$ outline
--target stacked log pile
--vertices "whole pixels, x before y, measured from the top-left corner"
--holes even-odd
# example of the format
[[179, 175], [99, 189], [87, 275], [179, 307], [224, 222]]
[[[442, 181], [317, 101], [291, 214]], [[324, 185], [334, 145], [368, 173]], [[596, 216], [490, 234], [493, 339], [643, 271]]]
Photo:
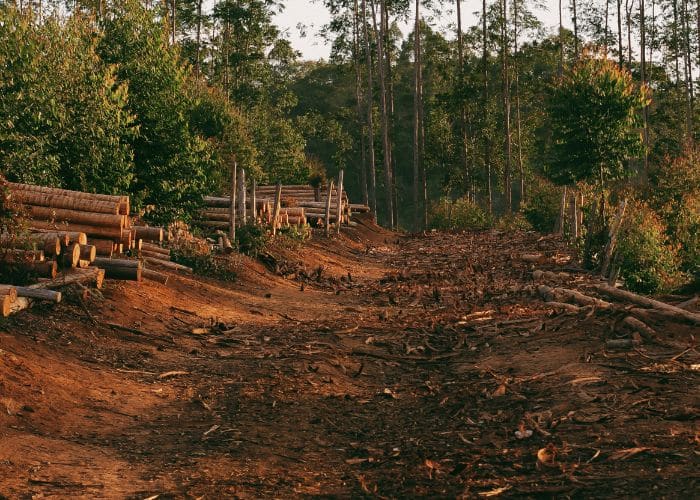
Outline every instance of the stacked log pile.
[[[204, 206], [199, 213], [199, 225], [212, 230], [231, 231], [232, 226], [239, 226], [251, 221], [257, 224], [273, 225], [273, 231], [284, 226], [298, 226], [310, 223], [327, 227], [333, 224], [352, 224], [351, 217], [353, 212], [369, 212], [369, 207], [361, 204], [351, 204], [342, 186], [342, 171], [337, 188], [331, 181], [329, 186], [314, 187], [309, 185], [272, 185], [256, 186], [253, 182], [249, 189], [243, 189], [240, 183], [232, 189], [232, 196], [213, 197], [209, 196], [203, 198]], [[235, 208], [231, 207], [232, 197]], [[245, 177], [238, 175], [237, 180]], [[245, 203], [245, 210], [241, 209]]]
[[[99, 287], [104, 278], [138, 281], [145, 277], [166, 284], [167, 275], [143, 268], [145, 263], [162, 264], [171, 269], [181, 269], [177, 264], [170, 262], [169, 251], [159, 247], [168, 235], [162, 228], [134, 225], [129, 215], [130, 207], [129, 197], [88, 193], [26, 184], [8, 183], [10, 195], [22, 208], [26, 218], [27, 233], [18, 234], [0, 234], [0, 264], [11, 282], [17, 279], [37, 278], [39, 282], [28, 287], [0, 286], [5, 293], [0, 296], [0, 304], [3, 316], [27, 307], [35, 300], [60, 301], [60, 292], [54, 293], [47, 289], [57, 286], [92, 282]], [[132, 259], [142, 252], [141, 260]]]

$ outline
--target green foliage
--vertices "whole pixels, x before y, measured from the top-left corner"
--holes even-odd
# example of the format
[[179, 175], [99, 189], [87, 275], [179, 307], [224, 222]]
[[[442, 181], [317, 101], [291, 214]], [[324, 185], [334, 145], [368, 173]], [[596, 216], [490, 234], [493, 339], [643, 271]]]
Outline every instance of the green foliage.
[[616, 64], [608, 59], [585, 55], [574, 67], [571, 72], [552, 88], [549, 104], [549, 125], [551, 129], [551, 140], [549, 164], [546, 173], [553, 182], [562, 185], [571, 184], [581, 180], [598, 182], [603, 186], [606, 180], [620, 179], [631, 174], [626, 168], [625, 160], [635, 153], [640, 153], [642, 144], [639, 132], [634, 129], [640, 125], [641, 110], [649, 101], [646, 87], [638, 88], [627, 70], [618, 68]]
[[268, 109], [257, 108], [255, 112], [256, 118], [251, 125], [251, 132], [259, 152], [260, 163], [265, 166], [267, 180], [273, 183], [280, 182], [284, 184], [301, 184], [306, 183], [311, 172], [311, 167], [307, 164], [304, 150], [305, 140], [303, 135], [290, 119], [282, 117]]
[[434, 229], [449, 230], [481, 230], [486, 229], [492, 226], [493, 222], [490, 216], [479, 206], [467, 198], [462, 198], [452, 201], [446, 198], [444, 198], [432, 206], [429, 215], [429, 227]]
[[[110, 13], [103, 18], [104, 35], [99, 45], [99, 54], [108, 63], [118, 65], [117, 75], [120, 80], [129, 83], [131, 90], [128, 106], [135, 117], [141, 133], [130, 143], [134, 152], [136, 179], [134, 189], [136, 205], [143, 204], [155, 207], [147, 216], [152, 220], [160, 223], [179, 218], [188, 220], [201, 201], [201, 196], [212, 191], [212, 181], [216, 163], [212, 146], [191, 127], [193, 104], [187, 88], [187, 70], [180, 60], [177, 51], [168, 45], [162, 23], [136, 0], [124, 0], [110, 5]], [[213, 128], [217, 127], [214, 119]]]
[[531, 231], [533, 228], [525, 216], [521, 213], [510, 213], [512, 214], [505, 215], [497, 219], [494, 226], [497, 229], [508, 232], [513, 231]]
[[0, 163], [9, 179], [104, 193], [124, 193], [131, 187], [134, 176], [132, 152], [127, 142], [135, 137], [136, 128], [127, 106], [128, 94], [126, 82], [116, 83], [114, 67], [99, 59], [97, 52], [100, 36], [86, 20], [74, 17], [64, 24], [53, 18], [40, 25], [10, 6], [0, 9], [0, 95]]
[[697, 147], [688, 146], [682, 155], [674, 159], [666, 158], [657, 169], [653, 172], [648, 197], [651, 204], [664, 221], [667, 227], [666, 235], [672, 244], [678, 246], [682, 269], [694, 275], [700, 281], [700, 151]]
[[311, 237], [311, 229], [309, 225], [297, 226], [299, 225], [292, 225], [288, 226], [284, 226], [279, 230], [279, 234], [283, 235], [287, 239], [292, 242], [301, 243], [310, 239]]
[[265, 228], [258, 225], [246, 225], [236, 229], [236, 241], [240, 252], [251, 257], [256, 257], [264, 251], [270, 240], [270, 237]]
[[231, 256], [223, 255], [215, 255], [198, 251], [193, 247], [180, 247], [172, 252], [172, 260], [178, 263], [192, 268], [193, 272], [200, 275], [215, 278], [224, 281], [236, 281], [238, 274], [239, 265]]
[[676, 247], [666, 243], [666, 227], [658, 216], [647, 204], [636, 202], [630, 204], [628, 215], [620, 235], [617, 250], [616, 263], [620, 268], [620, 275], [623, 279], [627, 288], [637, 292], [651, 294], [672, 290], [681, 283], [683, 276], [679, 270], [679, 259]]
[[542, 233], [548, 233], [552, 231], [559, 215], [561, 195], [560, 190], [545, 180], [536, 179], [530, 186], [527, 202], [522, 205], [522, 212], [526, 219], [534, 229]]

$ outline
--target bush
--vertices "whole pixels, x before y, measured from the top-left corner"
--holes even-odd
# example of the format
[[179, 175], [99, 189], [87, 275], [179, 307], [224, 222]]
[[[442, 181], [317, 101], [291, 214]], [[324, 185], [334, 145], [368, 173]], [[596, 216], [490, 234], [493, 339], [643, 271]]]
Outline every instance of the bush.
[[530, 189], [527, 200], [522, 206], [521, 210], [524, 216], [534, 229], [542, 233], [550, 233], [553, 229], [559, 214], [561, 199], [561, 193], [559, 188], [544, 180], [540, 180], [540, 182], [534, 183]]
[[529, 221], [520, 213], [511, 213], [513, 214], [506, 215], [498, 219], [495, 225], [496, 228], [503, 231], [531, 231], [533, 228]]
[[667, 243], [666, 234], [666, 227], [660, 217], [646, 204], [637, 202], [631, 202], [628, 208], [628, 215], [623, 226], [618, 243], [616, 262], [620, 269], [620, 275], [623, 279], [628, 289], [637, 292], [651, 294], [669, 291], [681, 284], [683, 276], [679, 268], [679, 258], [677, 248]]
[[253, 225], [246, 225], [236, 229], [236, 241], [240, 252], [252, 257], [256, 257], [264, 251], [270, 240], [270, 238], [265, 228], [261, 226]]
[[432, 206], [429, 215], [429, 227], [434, 229], [449, 230], [482, 230], [491, 227], [493, 223], [491, 216], [485, 212], [482, 208], [467, 198], [463, 197], [453, 201], [446, 198], [441, 199], [438, 203]]
[[694, 275], [700, 281], [700, 150], [690, 146], [681, 156], [672, 160], [667, 158], [657, 169], [651, 177], [652, 185], [649, 195], [649, 201], [663, 219], [667, 227], [666, 234], [671, 243], [678, 246], [682, 270]]

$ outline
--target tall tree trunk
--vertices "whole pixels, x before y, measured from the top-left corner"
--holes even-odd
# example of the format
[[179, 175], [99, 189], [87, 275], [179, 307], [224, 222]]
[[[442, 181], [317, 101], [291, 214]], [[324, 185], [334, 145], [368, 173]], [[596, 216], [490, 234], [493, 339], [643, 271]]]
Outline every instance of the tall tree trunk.
[[678, 88], [680, 84], [679, 54], [679, 47], [678, 24], [678, 5], [677, 0], [673, 0], [673, 28], [672, 32], [673, 36], [673, 50], [675, 66], [676, 88]]
[[361, 187], [364, 205], [369, 205], [369, 199], [367, 182], [365, 142], [365, 126], [362, 107], [362, 85], [361, 72], [359, 58], [359, 24], [358, 19], [359, 15], [358, 8], [358, 0], [354, 0], [353, 11], [353, 61], [355, 72], [355, 88], [358, 128], [360, 139], [360, 153], [361, 157], [360, 170]]
[[[467, 115], [466, 106], [464, 100], [460, 97], [460, 121], [459, 125], [461, 140], [461, 157], [463, 165], [465, 180], [464, 186], [468, 198], [470, 198], [469, 189], [471, 182], [471, 174], [469, 166], [467, 127]], [[464, 87], [464, 46], [462, 29], [461, 6], [461, 0], [456, 0], [457, 28], [458, 56], [458, 81], [460, 92], [462, 92]]]
[[684, 58], [685, 80], [686, 102], [686, 134], [689, 141], [693, 139], [693, 91], [692, 68], [689, 21], [688, 4], [688, 0], [683, 0], [682, 5], [682, 26], [684, 37]]
[[605, 11], [604, 34], [604, 43], [606, 51], [606, 55], [608, 53], [609, 45], [609, 8], [610, 0], [606, 0]]
[[[376, 11], [374, 0], [370, 0], [375, 37], [377, 41], [378, 59], [377, 65], [379, 74], [380, 90], [380, 104], [381, 126], [383, 149], [383, 157], [386, 197], [386, 212], [388, 227], [394, 228], [393, 209], [392, 174], [389, 146], [388, 120], [384, 52], [384, 44], [383, 23], [377, 24]], [[382, 11], [384, 11], [384, 0], [382, 0]]]
[[624, 64], [624, 56], [622, 38], [622, 0], [617, 0], [617, 9], [618, 45], [618, 49], [619, 67], [622, 68]]
[[421, 177], [421, 146], [420, 114], [419, 110], [420, 106], [420, 62], [420, 58], [419, 54], [420, 48], [420, 0], [416, 0], [415, 5], [414, 48], [414, 111], [413, 144], [413, 191], [414, 213], [414, 226], [415, 230], [421, 229], [421, 209], [420, 205]]
[[[646, 85], [646, 30], [645, 7], [645, 0], [639, 0], [640, 28], [640, 49], [641, 65], [640, 70], [642, 85]], [[648, 106], [644, 106], [643, 111], [643, 130], [644, 148], [643, 163], [645, 180], [648, 172], [649, 131], [648, 122]]]
[[627, 37], [628, 47], [627, 45], [628, 53], [628, 65], [631, 69], [632, 65], [632, 39], [631, 35], [632, 29], [632, 20], [631, 15], [634, 4], [634, 0], [632, 1], [630, 5], [629, 0], [625, 0], [626, 20]]
[[489, 81], [489, 74], [488, 69], [489, 65], [488, 56], [487, 8], [487, 4], [486, 0], [482, 0], [482, 47], [483, 93], [482, 117], [483, 123], [484, 160], [487, 176], [488, 204], [489, 214], [493, 214], [492, 168], [490, 154], [490, 141], [488, 127]]
[[196, 52], [195, 75], [198, 81], [200, 77], [201, 65], [201, 38], [202, 16], [202, 4], [203, 0], [197, 0], [197, 14], [196, 37]]
[[525, 179], [522, 150], [521, 107], [520, 109], [519, 75], [518, 59], [519, 55], [518, 40], [518, 0], [513, 0], [513, 20], [514, 28], [513, 32], [514, 40], [514, 49], [513, 64], [515, 101], [516, 111], [516, 137], [518, 149], [517, 159], [519, 176], [520, 192], [518, 210], [521, 202], [525, 201], [526, 197], [525, 184]]
[[171, 0], [171, 29], [172, 45], [175, 45], [176, 39], [176, 4], [176, 0]]
[[393, 77], [391, 41], [389, 27], [389, 12], [387, 9], [384, 19], [385, 48], [386, 58], [387, 102], [388, 107], [389, 133], [389, 143], [390, 161], [392, 168], [392, 194], [394, 215], [393, 215], [395, 226], [398, 226], [399, 217], [398, 210], [398, 196], [396, 182], [396, 159], [393, 151], [394, 147], [393, 136], [394, 138], [394, 92]]
[[560, 78], [563, 76], [564, 56], [564, 49], [563, 26], [562, 0], [559, 0], [558, 4], [559, 22], [559, 54], [558, 75]]
[[577, 7], [576, 0], [572, 0], [572, 18], [574, 30], [574, 59], [578, 61], [579, 51], [579, 43], [578, 30]]
[[369, 39], [367, 14], [366, 5], [366, 0], [362, 0], [362, 9], [363, 35], [366, 55], [367, 87], [366, 103], [367, 121], [368, 132], [367, 136], [368, 142], [369, 168], [369, 204], [371, 211], [375, 218], [377, 217], [376, 194], [376, 171], [374, 141], [373, 104], [373, 86], [371, 45]]
[[502, 81], [502, 91], [504, 118], [504, 168], [503, 175], [505, 206], [506, 213], [510, 214], [512, 210], [512, 195], [511, 172], [512, 158], [511, 135], [511, 115], [509, 69], [508, 56], [509, 52], [508, 31], [507, 0], [502, 0], [501, 5], [502, 12], [501, 37]]

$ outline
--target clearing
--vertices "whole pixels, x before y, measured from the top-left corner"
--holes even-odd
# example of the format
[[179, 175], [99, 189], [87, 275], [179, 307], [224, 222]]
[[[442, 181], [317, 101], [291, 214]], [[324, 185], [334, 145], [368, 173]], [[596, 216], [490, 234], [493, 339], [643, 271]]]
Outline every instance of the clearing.
[[[106, 282], [102, 297], [92, 297], [89, 309], [77, 304], [36, 307], [5, 320], [0, 329], [0, 499], [39, 496], [149, 498], [289, 497], [306, 495], [408, 497], [575, 495], [590, 497], [692, 497], [700, 488], [700, 456], [697, 327], [656, 320], [648, 322], [658, 337], [618, 351], [611, 348], [626, 311], [585, 307], [559, 310], [541, 299], [531, 274], [534, 269], [562, 272], [563, 286], [581, 288], [596, 281], [570, 263], [565, 247], [557, 239], [529, 233], [488, 232], [401, 237], [366, 223], [329, 242], [320, 236], [300, 250], [277, 248], [261, 263], [247, 259], [236, 284], [173, 274], [169, 284]], [[544, 256], [535, 265], [518, 257], [528, 252]]]

